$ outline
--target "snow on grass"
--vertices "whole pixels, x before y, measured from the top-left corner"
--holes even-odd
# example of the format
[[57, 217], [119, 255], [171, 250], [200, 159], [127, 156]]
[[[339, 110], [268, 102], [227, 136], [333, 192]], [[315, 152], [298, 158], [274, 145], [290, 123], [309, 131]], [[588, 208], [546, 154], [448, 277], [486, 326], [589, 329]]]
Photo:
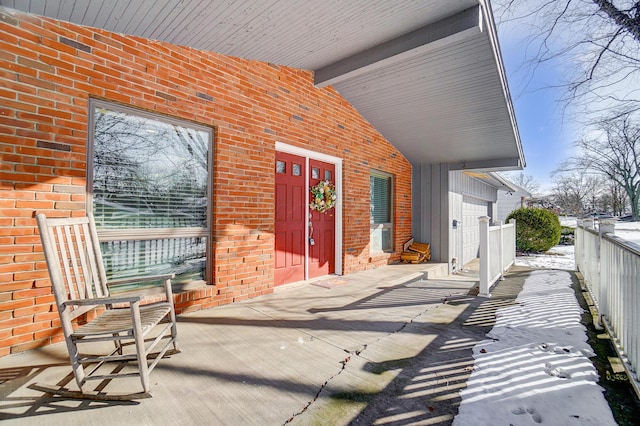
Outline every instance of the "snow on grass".
[[615, 420], [599, 386], [597, 372], [588, 358], [594, 354], [587, 341], [586, 331], [580, 320], [582, 311], [575, 297], [570, 273], [559, 269], [573, 269], [573, 246], [557, 246], [548, 255], [519, 258], [516, 263], [551, 269], [534, 271], [526, 278], [523, 289], [512, 306], [499, 309], [496, 314], [496, 324], [483, 342], [474, 347], [475, 364], [466, 388], [462, 392], [459, 413], [454, 420], [454, 426], [479, 425], [616, 425]]
[[637, 244], [640, 244], [640, 222], [617, 222], [615, 225], [615, 235], [616, 235], [626, 240], [631, 241]]
[[[640, 245], [640, 222], [635, 222], [617, 221], [615, 224], [615, 235], [616, 235], [624, 239], [635, 243]], [[577, 221], [576, 217], [565, 216], [559, 217], [559, 219], [562, 226], [576, 227]]]
[[531, 254], [518, 256], [516, 259], [516, 265], [523, 266], [527, 266], [533, 268], [546, 268], [550, 269], [575, 270], [575, 262], [574, 247], [573, 245], [561, 246], [560, 245], [554, 247], [544, 254]]

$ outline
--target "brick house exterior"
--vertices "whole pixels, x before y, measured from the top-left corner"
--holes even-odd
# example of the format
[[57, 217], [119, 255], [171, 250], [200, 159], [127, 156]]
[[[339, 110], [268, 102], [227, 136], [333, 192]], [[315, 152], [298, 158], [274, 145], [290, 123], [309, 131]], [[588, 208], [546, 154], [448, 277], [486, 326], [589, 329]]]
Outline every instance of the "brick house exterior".
[[[274, 166], [277, 142], [342, 159], [343, 191], [342, 273], [346, 274], [383, 265], [398, 259], [402, 244], [411, 237], [411, 163], [332, 88], [316, 88], [310, 71], [242, 59], [109, 32], [0, 8], [0, 357], [62, 340], [55, 306], [34, 217], [36, 212], [58, 217], [85, 215], [87, 183], [88, 100], [95, 98], [174, 117], [214, 128], [212, 253], [214, 258], [212, 285], [176, 295], [176, 308], [182, 312], [228, 304], [274, 291]], [[369, 173], [373, 169], [394, 175], [393, 206], [394, 252], [375, 255], [370, 253]]]

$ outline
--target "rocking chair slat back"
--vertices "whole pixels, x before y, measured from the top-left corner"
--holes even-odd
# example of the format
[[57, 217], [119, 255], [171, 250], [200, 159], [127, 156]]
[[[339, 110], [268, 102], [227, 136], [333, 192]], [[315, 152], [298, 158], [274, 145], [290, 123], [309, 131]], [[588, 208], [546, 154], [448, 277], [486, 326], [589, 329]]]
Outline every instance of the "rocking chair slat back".
[[[104, 297], [109, 296], [99, 243], [94, 244], [97, 240], [97, 236], [90, 236], [89, 217], [71, 219], [47, 219], [47, 225], [41, 224], [41, 232], [43, 244], [49, 248], [45, 252], [45, 257], [52, 270], [57, 272], [51, 275], [52, 282], [56, 299], [59, 309], [63, 309], [63, 304], [69, 300], [92, 299], [96, 297]], [[82, 312], [75, 312], [71, 315], [72, 319]]]

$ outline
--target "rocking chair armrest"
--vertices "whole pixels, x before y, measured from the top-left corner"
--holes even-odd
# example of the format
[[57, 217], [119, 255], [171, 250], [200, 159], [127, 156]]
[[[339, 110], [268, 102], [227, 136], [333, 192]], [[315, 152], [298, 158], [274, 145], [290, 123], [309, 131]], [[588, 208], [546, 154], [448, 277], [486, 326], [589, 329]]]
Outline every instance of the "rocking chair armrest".
[[62, 303], [66, 306], [81, 306], [102, 305], [125, 304], [130, 304], [140, 302], [141, 298], [137, 296], [122, 296], [120, 297], [102, 297], [89, 299], [69, 300]]
[[153, 275], [125, 278], [107, 281], [109, 286], [114, 285], [125, 284], [139, 282], [146, 282], [151, 281], [172, 279], [175, 278], [175, 274], [171, 273], [172, 274], [167, 274]]
[[107, 285], [112, 286], [120, 284], [155, 281], [160, 280], [163, 280], [164, 293], [168, 301], [173, 300], [171, 284], [171, 279], [175, 278], [175, 274], [171, 273], [172, 274], [163, 274], [143, 276], [137, 277], [118, 279], [109, 281]]

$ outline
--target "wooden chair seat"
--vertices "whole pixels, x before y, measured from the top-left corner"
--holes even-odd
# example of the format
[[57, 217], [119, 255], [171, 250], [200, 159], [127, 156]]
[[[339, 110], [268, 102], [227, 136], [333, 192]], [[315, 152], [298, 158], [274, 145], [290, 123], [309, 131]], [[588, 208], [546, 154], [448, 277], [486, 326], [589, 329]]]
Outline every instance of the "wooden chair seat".
[[[125, 333], [126, 335], [133, 336], [133, 331], [134, 327], [130, 310], [125, 308], [107, 310], [93, 320], [75, 329], [71, 336], [73, 339], [83, 338], [87, 336], [97, 336], [101, 334]], [[141, 330], [145, 336], [170, 312], [171, 308], [170, 304], [166, 303], [158, 303], [151, 305], [144, 305], [140, 307]]]

